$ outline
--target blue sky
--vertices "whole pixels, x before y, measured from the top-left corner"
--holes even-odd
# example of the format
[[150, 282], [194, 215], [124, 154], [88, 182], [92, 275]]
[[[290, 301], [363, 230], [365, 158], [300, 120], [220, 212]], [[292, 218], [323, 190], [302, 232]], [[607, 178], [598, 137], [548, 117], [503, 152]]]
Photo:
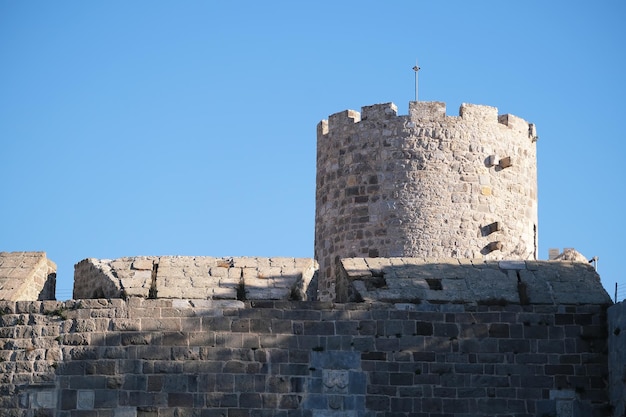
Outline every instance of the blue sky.
[[539, 222], [540, 259], [547, 259], [549, 248], [573, 247], [588, 257], [599, 256], [599, 273], [612, 298], [616, 281], [626, 290], [626, 278], [622, 264], [625, 237], [623, 159], [626, 149], [624, 132], [626, 47], [626, 3], [622, 1], [314, 1], [230, 1], [65, 1], [61, 2], [0, 0], [0, 251], [45, 251], [58, 266], [57, 293], [62, 300], [71, 296], [73, 265], [83, 259], [148, 255], [263, 256], [313, 257], [316, 124], [335, 112], [393, 100], [403, 115], [414, 96], [414, 63], [420, 59], [420, 100], [446, 102], [449, 115], [457, 115], [461, 102], [490, 105], [536, 124], [538, 132]]

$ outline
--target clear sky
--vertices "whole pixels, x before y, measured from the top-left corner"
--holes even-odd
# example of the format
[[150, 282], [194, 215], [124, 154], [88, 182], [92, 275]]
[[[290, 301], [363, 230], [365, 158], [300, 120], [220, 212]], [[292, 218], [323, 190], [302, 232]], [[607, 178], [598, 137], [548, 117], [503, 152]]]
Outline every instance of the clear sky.
[[573, 247], [589, 258], [599, 256], [598, 270], [612, 298], [616, 281], [626, 298], [626, 276], [622, 262], [626, 232], [624, 214], [626, 135], [624, 127], [626, 91], [626, 3], [622, 0], [580, 1], [250, 1], [0, 1], [0, 251], [45, 251], [58, 266], [58, 299], [70, 299], [74, 264], [85, 258], [113, 258], [143, 255], [265, 256], [313, 257], [316, 124], [335, 112], [393, 100], [403, 115], [414, 96], [414, 64], [419, 58], [420, 100], [446, 102], [449, 115], [457, 115], [461, 102], [490, 105], [536, 124], [538, 132], [539, 220], [540, 259], [547, 259], [549, 248]]

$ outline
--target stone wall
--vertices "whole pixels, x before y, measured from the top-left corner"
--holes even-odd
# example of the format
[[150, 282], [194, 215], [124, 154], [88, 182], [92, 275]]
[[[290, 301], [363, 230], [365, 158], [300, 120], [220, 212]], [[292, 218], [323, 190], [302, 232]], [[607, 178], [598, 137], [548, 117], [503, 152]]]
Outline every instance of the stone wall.
[[56, 278], [56, 264], [46, 258], [46, 252], [0, 252], [0, 300], [10, 300], [14, 301], [23, 300], [55, 300]]
[[202, 256], [142, 256], [121, 258], [113, 260], [87, 258], [75, 265], [74, 284], [74, 299], [139, 297], [148, 298], [182, 298], [239, 300], [278, 299], [307, 300], [315, 297], [315, 289], [309, 287], [317, 272], [317, 263], [311, 258], [289, 258], [225, 257], [221, 258]]
[[621, 302], [612, 306], [608, 310], [608, 341], [609, 363], [609, 380], [610, 390], [609, 394], [614, 410], [613, 417], [621, 417], [626, 416], [626, 302]]
[[611, 299], [603, 287], [599, 276], [594, 268], [587, 262], [565, 261], [490, 261], [445, 259], [395, 258], [347, 258], [340, 261], [337, 271], [337, 298], [341, 301], [380, 301], [398, 303], [449, 303], [482, 304], [490, 303], [527, 305], [610, 304]]
[[606, 307], [602, 305], [535, 305], [403, 304], [367, 303], [337, 304], [318, 302], [154, 299], [132, 297], [125, 301], [98, 299], [61, 302], [0, 302], [0, 408], [3, 416], [106, 417], [246, 417], [267, 416], [296, 417], [374, 417], [559, 416], [609, 416], [607, 381], [608, 377]]
[[334, 114], [317, 126], [317, 165], [315, 259], [320, 263], [320, 294], [325, 299], [335, 300], [334, 284], [335, 268], [339, 258], [362, 257], [409, 257], [487, 259], [537, 259], [537, 215], [536, 134], [534, 126], [512, 115], [498, 115], [497, 108], [463, 104], [458, 116], [446, 116], [445, 104], [438, 102], [410, 102], [409, 116], [398, 116], [396, 106], [392, 103], [363, 107], [361, 113], [349, 110]]

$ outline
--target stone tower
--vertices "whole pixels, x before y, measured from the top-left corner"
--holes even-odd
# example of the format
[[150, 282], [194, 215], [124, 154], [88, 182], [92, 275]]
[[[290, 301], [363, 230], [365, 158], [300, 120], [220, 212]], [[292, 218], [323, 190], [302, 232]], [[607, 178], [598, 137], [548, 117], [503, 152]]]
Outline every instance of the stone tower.
[[389, 103], [363, 107], [361, 112], [348, 110], [334, 114], [319, 123], [317, 131], [317, 156], [315, 256], [319, 263], [319, 298], [334, 299], [335, 266], [338, 259], [349, 257], [415, 257], [435, 259], [452, 258], [489, 260], [508, 259], [524, 260], [537, 258], [537, 218], [536, 133], [534, 125], [512, 115], [499, 115], [494, 107], [462, 104], [458, 116], [447, 116], [444, 102], [410, 102], [408, 116], [398, 116], [396, 105]]

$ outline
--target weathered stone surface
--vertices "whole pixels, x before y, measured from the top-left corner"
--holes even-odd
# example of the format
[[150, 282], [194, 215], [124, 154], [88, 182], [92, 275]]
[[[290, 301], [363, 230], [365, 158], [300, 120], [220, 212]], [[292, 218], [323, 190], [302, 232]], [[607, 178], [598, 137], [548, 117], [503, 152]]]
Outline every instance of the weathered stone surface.
[[9, 300], [13, 301], [24, 300], [55, 300], [56, 275], [56, 264], [46, 258], [45, 252], [0, 252], [0, 300]]
[[337, 294], [338, 301], [379, 301], [399, 303], [421, 303], [506, 304], [549, 304], [553, 305], [580, 304], [611, 304], [611, 299], [603, 287], [596, 271], [586, 262], [532, 261], [492, 261], [465, 263], [449, 259], [440, 260], [413, 258], [349, 258], [341, 260], [337, 288], [341, 290]]
[[122, 298], [126, 297], [223, 300], [260, 300], [283, 299], [304, 300], [308, 298], [307, 290], [317, 270], [317, 263], [311, 259], [297, 258], [263, 258], [241, 257], [227, 258], [176, 256], [123, 258], [112, 260], [85, 259], [76, 265], [74, 281], [74, 299], [103, 298]]
[[[261, 415], [269, 417], [293, 416], [360, 416], [372, 414], [475, 416], [511, 415], [530, 416], [554, 413], [571, 405], [578, 415], [609, 415], [607, 381], [610, 362], [614, 378], [623, 378], [622, 321], [610, 308], [608, 328], [605, 305], [493, 305], [408, 303], [401, 306], [382, 303], [336, 304], [325, 302], [153, 299], [134, 297], [127, 299], [99, 299], [59, 302], [0, 302], [0, 382], [0, 404], [3, 416], [184, 416], [242, 416]], [[412, 275], [417, 269], [409, 257], [384, 261], [388, 268], [411, 267]], [[445, 264], [428, 267], [424, 281], [446, 273]], [[623, 407], [621, 381], [617, 381], [614, 405]], [[33, 336], [49, 341], [44, 347], [32, 349]], [[445, 277], [442, 290], [431, 289], [439, 284], [425, 282], [429, 292], [445, 291]], [[499, 271], [497, 261], [484, 266], [487, 271]], [[607, 356], [607, 329], [614, 335]], [[505, 278], [511, 270], [500, 271]], [[615, 362], [609, 361], [616, 350]]]
[[533, 125], [513, 115], [499, 115], [495, 107], [462, 104], [458, 116], [446, 116], [446, 104], [439, 102], [410, 102], [408, 116], [397, 115], [397, 108], [392, 102], [363, 107], [361, 113], [351, 110], [334, 114], [319, 124], [317, 134], [317, 161], [315, 259], [320, 263], [319, 288], [321, 299], [332, 300], [335, 296], [336, 263], [338, 258], [368, 258], [383, 257], [460, 258], [485, 260], [516, 259], [535, 259], [537, 252], [537, 216], [536, 130]]

